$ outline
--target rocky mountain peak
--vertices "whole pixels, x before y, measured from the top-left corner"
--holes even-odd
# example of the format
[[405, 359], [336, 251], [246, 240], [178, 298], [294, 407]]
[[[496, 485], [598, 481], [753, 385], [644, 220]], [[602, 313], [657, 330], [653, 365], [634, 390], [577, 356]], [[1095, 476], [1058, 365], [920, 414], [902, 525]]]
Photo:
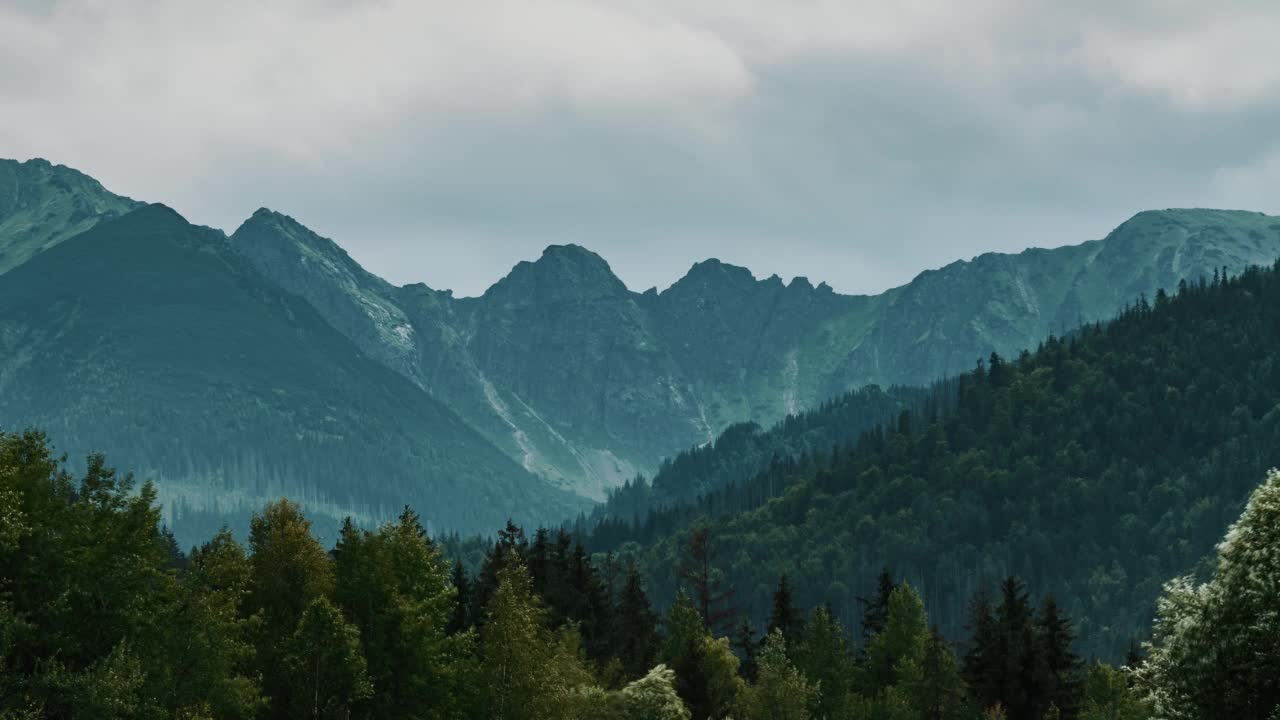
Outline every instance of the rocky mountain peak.
[[541, 300], [594, 299], [606, 297], [623, 297], [629, 294], [625, 284], [615, 275], [606, 261], [594, 252], [575, 244], [549, 245], [535, 262], [523, 261], [517, 264], [508, 275], [485, 292], [486, 297], [509, 293], [527, 293], [526, 297], [536, 298]]

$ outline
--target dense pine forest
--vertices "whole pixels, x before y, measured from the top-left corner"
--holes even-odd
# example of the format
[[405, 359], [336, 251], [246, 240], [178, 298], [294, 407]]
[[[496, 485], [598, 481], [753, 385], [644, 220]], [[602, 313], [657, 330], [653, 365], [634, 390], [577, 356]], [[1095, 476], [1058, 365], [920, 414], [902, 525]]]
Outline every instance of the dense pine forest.
[[[617, 495], [602, 519], [581, 526], [589, 549], [639, 564], [658, 602], [667, 603], [681, 587], [673, 569], [693, 532], [707, 532], [720, 559], [722, 585], [735, 590], [735, 604], [758, 624], [766, 618], [777, 576], [788, 573], [803, 605], [828, 605], [845, 625], [857, 624], [879, 568], [887, 566], [923, 592], [931, 616], [949, 637], [964, 630], [973, 594], [1009, 575], [1020, 576], [1035, 595], [1053, 595], [1078, 625], [1081, 653], [1116, 661], [1147, 631], [1161, 586], [1170, 577], [1200, 568], [1260, 477], [1280, 460], [1280, 273], [1257, 267], [1232, 278], [1220, 275], [1141, 299], [1108, 325], [1089, 325], [1011, 360], [993, 354], [971, 372], [937, 385], [925, 397], [890, 390], [903, 404], [897, 415], [843, 443], [824, 429], [849, 406], [866, 406], [869, 390], [744, 440], [728, 435], [715, 445], [691, 451], [667, 467], [667, 474], [695, 465], [717, 481], [695, 501], [661, 505], [646, 514], [630, 514], [650, 496], [670, 497], [669, 485], [699, 477], [697, 471], [630, 485]], [[758, 472], [745, 475], [736, 457], [744, 445], [769, 451]]]
[[881, 573], [857, 633], [851, 634], [827, 607], [802, 608], [786, 575], [779, 578], [764, 633], [724, 612], [704, 534], [694, 534], [676, 573], [687, 587], [660, 618], [635, 567], [598, 566], [566, 532], [536, 531], [531, 540], [513, 523], [502, 529], [474, 579], [456, 561], [451, 568], [412, 510], [372, 532], [347, 523], [333, 549], [323, 549], [297, 505], [283, 499], [255, 514], [245, 546], [225, 531], [184, 555], [161, 524], [152, 486], [119, 475], [94, 456], [80, 479], [66, 474], [41, 433], [0, 434], [0, 718], [332, 718], [671, 719], [938, 718], [1093, 719], [1277, 717], [1280, 710], [1277, 592], [1280, 569], [1280, 474], [1268, 477], [1222, 543], [1211, 581], [1200, 585], [1188, 576], [1168, 584], [1152, 641], [1129, 655], [1127, 669], [1083, 661], [1073, 649], [1073, 623], [1051, 596], [1034, 603], [1016, 576], [971, 598], [967, 636], [947, 639], [931, 621], [918, 590]]

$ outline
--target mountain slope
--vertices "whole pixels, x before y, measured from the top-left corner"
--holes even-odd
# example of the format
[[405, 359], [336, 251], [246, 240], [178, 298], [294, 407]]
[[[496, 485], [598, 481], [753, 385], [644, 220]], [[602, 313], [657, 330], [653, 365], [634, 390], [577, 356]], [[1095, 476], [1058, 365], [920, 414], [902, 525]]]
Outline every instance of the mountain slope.
[[[908, 413], [815, 460], [797, 461], [787, 456], [754, 476], [733, 480], [698, 500], [633, 520], [618, 512], [596, 530], [591, 549], [636, 556], [649, 571], [651, 586], [661, 599], [673, 596], [677, 580], [669, 573], [692, 526], [709, 526], [738, 602], [757, 619], [765, 618], [778, 576], [787, 572], [802, 606], [829, 602], [850, 625], [860, 622], [859, 597], [874, 597], [874, 582], [883, 565], [922, 590], [944, 632], [960, 633], [969, 597], [1010, 573], [1023, 577], [1034, 596], [1050, 592], [1080, 625], [1082, 653], [1119, 659], [1131, 639], [1145, 635], [1155, 599], [1166, 579], [1191, 571], [1210, 553], [1259, 477], [1280, 460], [1280, 263], [1222, 283], [1216, 279], [1140, 303], [1106, 326], [1089, 326], [1067, 340], [1049, 339], [1040, 350], [1013, 361], [997, 359], [934, 389]], [[786, 424], [747, 443], [721, 441], [695, 459], [700, 466], [742, 472], [739, 456], [760, 447], [789, 447], [800, 434]], [[857, 426], [865, 418], [844, 416], [844, 404], [835, 404], [804, 417], [807, 426]]]
[[90, 228], [102, 220], [118, 217], [142, 204], [108, 192], [96, 180], [64, 166], [54, 166], [41, 158], [21, 163], [11, 160], [0, 160], [0, 275], [28, 260], [32, 256]]
[[35, 257], [4, 276], [0, 290], [0, 422], [6, 427], [38, 425], [67, 450], [102, 449], [121, 465], [157, 481], [171, 518], [186, 539], [196, 537], [283, 494], [303, 500], [327, 528], [348, 512], [367, 521], [388, 517], [410, 503], [438, 529], [480, 530], [515, 515], [529, 519], [562, 516], [579, 506], [570, 496], [551, 490], [493, 447], [452, 412], [394, 372], [364, 355], [307, 303], [275, 286], [235, 253], [222, 232], [191, 226], [169, 208], [152, 204], [100, 225]]
[[[1140, 213], [1099, 242], [1009, 255], [990, 254], [923, 273], [906, 285], [875, 296], [846, 296], [800, 277], [787, 284], [775, 276], [758, 281], [748, 270], [714, 260], [701, 262], [665, 291], [630, 292], [600, 257], [580, 246], [551, 246], [534, 262], [522, 262], [479, 298], [460, 298], [420, 285], [395, 287], [361, 268], [341, 247], [284, 215], [262, 209], [230, 237], [229, 247], [273, 285], [301, 298], [364, 354], [445, 406], [518, 465], [552, 485], [597, 500], [638, 473], [653, 474], [663, 459], [708, 442], [732, 424], [751, 421], [765, 427], [866, 384], [922, 384], [966, 371], [993, 350], [1008, 355], [1088, 321], [1108, 318], [1138, 296], [1225, 268], [1233, 271], [1280, 256], [1280, 219], [1254, 213], [1206, 210], [1174, 210]], [[0, 214], [0, 247], [12, 263], [133, 206], [77, 172], [34, 161], [3, 166], [21, 181]]]
[[370, 356], [378, 358], [445, 403], [525, 468], [564, 488], [597, 499], [638, 472], [653, 473], [661, 459], [710, 440], [733, 423], [753, 421], [766, 426], [862, 385], [923, 384], [965, 371], [993, 350], [1009, 355], [1080, 324], [1110, 317], [1142, 294], [1210, 275], [1223, 266], [1233, 272], [1280, 257], [1280, 219], [1256, 213], [1207, 210], [1141, 212], [1099, 242], [1016, 254], [990, 254], [923, 273], [910, 283], [877, 296], [845, 296], [800, 277], [787, 284], [775, 276], [759, 281], [748, 270], [711, 259], [694, 265], [687, 275], [662, 292], [631, 293], [596, 254], [577, 246], [551, 246], [535, 262], [522, 262], [479, 298], [460, 298], [418, 284], [395, 289], [358, 267], [336, 244], [277, 214], [260, 211], [233, 235], [233, 242], [265, 274], [311, 303]]

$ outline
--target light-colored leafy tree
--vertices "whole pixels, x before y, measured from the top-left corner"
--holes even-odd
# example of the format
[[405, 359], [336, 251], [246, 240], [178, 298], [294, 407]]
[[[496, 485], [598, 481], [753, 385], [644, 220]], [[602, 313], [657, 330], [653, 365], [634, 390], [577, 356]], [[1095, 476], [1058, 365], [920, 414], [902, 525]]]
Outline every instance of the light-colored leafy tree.
[[885, 629], [874, 636], [868, 646], [866, 667], [868, 688], [873, 694], [899, 683], [902, 669], [913, 663], [919, 663], [923, 660], [928, 633], [928, 620], [921, 597], [916, 590], [904, 582], [894, 589], [890, 596]]
[[758, 659], [759, 663], [757, 682], [742, 692], [738, 704], [738, 714], [746, 720], [808, 720], [818, 699], [819, 688], [796, 669], [787, 656], [786, 641], [780, 629], [776, 627], [765, 640]]
[[1162, 720], [1189, 718], [1208, 720], [1270, 716], [1280, 708], [1280, 576], [1280, 472], [1272, 471], [1250, 497], [1242, 514], [1219, 545], [1215, 570], [1209, 582], [1197, 585], [1191, 577], [1178, 578], [1168, 583], [1158, 605], [1152, 640], [1147, 645], [1147, 659], [1135, 672], [1138, 686], [1154, 708], [1154, 716]]
[[837, 718], [845, 716], [847, 702], [856, 677], [856, 668], [845, 630], [825, 607], [818, 607], [804, 627], [798, 642], [789, 645], [789, 650], [797, 669], [815, 684], [820, 692], [814, 715], [823, 718]]
[[286, 645], [284, 663], [290, 682], [290, 693], [285, 704], [294, 717], [345, 719], [349, 717], [352, 705], [368, 697], [373, 691], [361, 651], [358, 631], [342, 617], [340, 610], [324, 597], [317, 597], [304, 612], [296, 630]]
[[959, 720], [969, 715], [965, 695], [966, 688], [952, 648], [935, 628], [928, 636], [923, 654], [919, 660], [906, 658], [898, 665], [899, 687], [912, 706], [915, 716], [921, 720]]
[[512, 562], [498, 572], [498, 587], [489, 605], [481, 639], [483, 657], [480, 675], [484, 687], [487, 716], [493, 720], [560, 720], [577, 716], [579, 707], [589, 695], [583, 692], [593, 681], [582, 662], [577, 630], [571, 625], [554, 634], [546, 628], [546, 614], [533, 592], [528, 572], [520, 562]]
[[1128, 676], [1124, 671], [1100, 662], [1094, 664], [1090, 670], [1084, 686], [1083, 706], [1079, 720], [1148, 720], [1151, 716], [1151, 708], [1130, 689]]
[[690, 712], [681, 700], [675, 689], [675, 676], [673, 671], [663, 665], [658, 665], [643, 677], [627, 685], [621, 692], [622, 704], [628, 720], [690, 720], [691, 716]]

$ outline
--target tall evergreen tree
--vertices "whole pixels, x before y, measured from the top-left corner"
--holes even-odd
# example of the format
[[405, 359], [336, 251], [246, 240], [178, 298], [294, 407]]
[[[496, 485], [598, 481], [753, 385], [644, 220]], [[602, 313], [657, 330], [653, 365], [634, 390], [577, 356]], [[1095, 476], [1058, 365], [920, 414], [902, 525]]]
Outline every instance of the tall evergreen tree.
[[1072, 720], [1077, 717], [1080, 708], [1083, 685], [1083, 664], [1072, 648], [1075, 636], [1070, 619], [1063, 613], [1052, 596], [1046, 596], [1036, 620], [1039, 643], [1039, 663], [1045, 675], [1038, 684], [1042, 694], [1041, 706], [1046, 708], [1050, 705], [1056, 706], [1064, 720]]
[[755, 638], [755, 632], [749, 619], [743, 616], [736, 627], [733, 636], [733, 645], [742, 659], [740, 671], [744, 679], [750, 682], [754, 682], [756, 678], [758, 667], [757, 661], [759, 648], [759, 644]]
[[628, 567], [619, 598], [615, 619], [613, 645], [627, 677], [632, 679], [641, 677], [653, 667], [659, 648], [659, 639], [657, 631], [657, 617], [651, 609], [639, 572], [633, 564]]
[[970, 696], [979, 707], [988, 708], [1001, 701], [1001, 662], [994, 607], [986, 590], [980, 588], [969, 605], [967, 626], [971, 633], [969, 645], [963, 659], [962, 672], [967, 684]]
[[903, 582], [891, 593], [885, 629], [873, 637], [867, 651], [866, 675], [869, 694], [876, 694], [899, 682], [905, 665], [912, 662], [919, 663], [923, 655], [928, 634], [928, 621], [921, 596], [908, 584]]
[[887, 622], [889, 599], [895, 588], [891, 573], [886, 567], [877, 575], [875, 595], [871, 598], [858, 598], [863, 607], [862, 636], [864, 649], [872, 637], [883, 630]]
[[455, 592], [453, 606], [447, 630], [449, 634], [458, 634], [472, 625], [470, 613], [471, 601], [471, 582], [461, 560], [456, 560], [452, 569], [451, 582]]
[[725, 586], [721, 570], [716, 566], [717, 550], [706, 527], [692, 532], [679, 568], [679, 576], [692, 594], [692, 598], [707, 630], [713, 634], [723, 631], [726, 621], [737, 615], [737, 609], [733, 606], [734, 590]]
[[1012, 720], [1038, 720], [1037, 706], [1039, 702], [1036, 681], [1041, 675], [1037, 664], [1040, 662], [1033, 624], [1033, 611], [1024, 584], [1016, 576], [1010, 576], [1001, 584], [1001, 600], [995, 611], [995, 660], [992, 679], [996, 696]]
[[794, 605], [793, 590], [785, 573], [780, 578], [773, 596], [772, 608], [766, 634], [772, 634], [774, 630], [780, 631], [789, 644], [795, 642], [799, 637], [803, 622], [803, 613]]
[[845, 630], [826, 607], [820, 606], [813, 611], [809, 621], [804, 626], [791, 652], [795, 665], [818, 689], [818, 697], [814, 715], [819, 718], [835, 718], [848, 716], [848, 696], [855, 688], [857, 669]]

